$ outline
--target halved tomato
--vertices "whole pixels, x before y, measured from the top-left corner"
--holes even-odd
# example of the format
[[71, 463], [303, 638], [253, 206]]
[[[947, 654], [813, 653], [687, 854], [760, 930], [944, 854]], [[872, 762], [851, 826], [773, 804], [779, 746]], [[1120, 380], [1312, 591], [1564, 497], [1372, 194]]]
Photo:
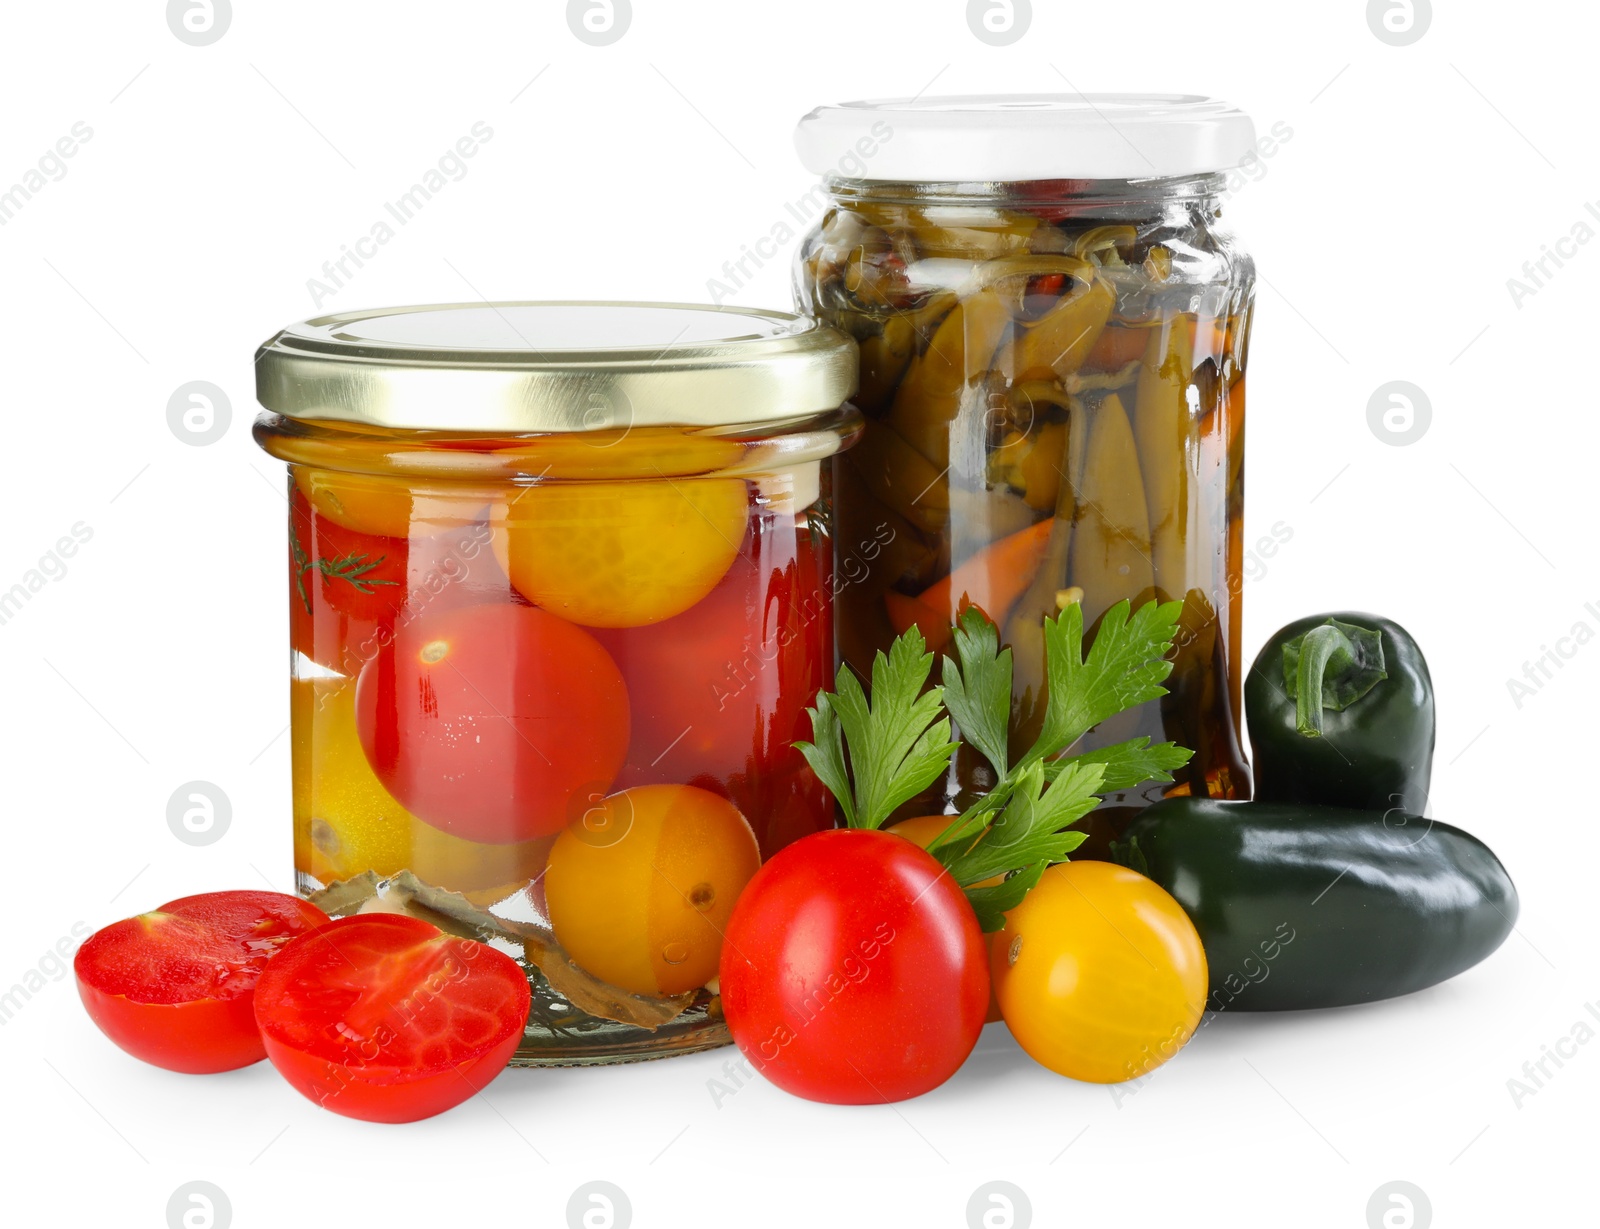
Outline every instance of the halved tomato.
[[265, 1055], [253, 1013], [253, 995], [260, 974], [274, 952], [295, 937], [329, 921], [320, 909], [295, 897], [265, 891], [230, 891], [184, 897], [150, 912], [112, 924], [91, 936], [76, 953], [74, 968], [80, 996], [94, 1023], [119, 1047], [141, 1060], [170, 1070], [196, 1074], [228, 1071], [260, 1061]]
[[476, 1094], [507, 1065], [522, 1036], [531, 1001], [529, 980], [514, 960], [488, 946], [446, 934], [416, 918], [388, 913], [343, 917], [303, 936], [276, 956], [256, 987], [255, 1015], [269, 1060], [297, 1091], [334, 1113], [373, 1122], [408, 1122], [438, 1114]]

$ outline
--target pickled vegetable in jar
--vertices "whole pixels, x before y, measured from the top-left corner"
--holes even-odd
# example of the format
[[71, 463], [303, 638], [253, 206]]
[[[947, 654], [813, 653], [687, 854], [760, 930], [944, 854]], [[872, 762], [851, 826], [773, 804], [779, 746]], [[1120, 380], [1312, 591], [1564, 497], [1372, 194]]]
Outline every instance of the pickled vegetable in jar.
[[[836, 548], [842, 558], [864, 543], [887, 542], [878, 563], [838, 593], [841, 654], [865, 677], [873, 655], [912, 625], [942, 649], [961, 610], [976, 605], [998, 624], [1014, 656], [1012, 732], [1016, 750], [1032, 744], [1046, 700], [1043, 621], [1077, 602], [1091, 638], [1103, 614], [1121, 599], [1183, 602], [1170, 693], [1090, 732], [1090, 747], [1142, 736], [1195, 750], [1174, 784], [1149, 783], [1114, 797], [1089, 821], [1094, 852], [1147, 803], [1172, 792], [1230, 799], [1249, 795], [1240, 732], [1244, 378], [1253, 300], [1253, 265], [1220, 224], [1223, 177], [1254, 145], [1251, 120], [1221, 103], [1195, 97], [1068, 96], [895, 99], [820, 108], [801, 120], [795, 140], [808, 170], [824, 177], [831, 203], [798, 254], [798, 306], [856, 338], [862, 351], [858, 406], [867, 420], [859, 446], [834, 460]], [[941, 786], [907, 805], [906, 814], [959, 810], [994, 783], [986, 762], [964, 750]]]
[[725, 1044], [715, 984], [722, 930], [739, 892], [767, 856], [834, 821], [833, 801], [792, 744], [811, 733], [805, 710], [834, 670], [829, 458], [857, 436], [855, 344], [832, 329], [786, 313], [647, 304], [513, 303], [406, 308], [323, 317], [287, 328], [259, 352], [257, 441], [286, 463], [294, 854], [298, 891], [330, 913], [405, 911], [521, 958], [534, 995], [518, 1063], [569, 1064], [649, 1057]]

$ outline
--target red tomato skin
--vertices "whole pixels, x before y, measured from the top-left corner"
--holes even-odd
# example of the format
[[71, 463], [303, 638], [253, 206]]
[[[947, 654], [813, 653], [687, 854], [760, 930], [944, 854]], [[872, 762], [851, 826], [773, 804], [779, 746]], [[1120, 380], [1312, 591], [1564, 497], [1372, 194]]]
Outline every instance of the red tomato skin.
[[265, 1040], [265, 1056], [292, 1087], [321, 1107], [341, 1115], [367, 1122], [397, 1124], [417, 1121], [441, 1114], [480, 1092], [505, 1068], [523, 1037], [520, 1030], [482, 1055], [444, 1071], [413, 1077], [391, 1071], [379, 1073], [360, 1066], [329, 1062], [292, 1048], [269, 1036]]
[[[184, 1074], [213, 1074], [249, 1066], [267, 1057], [253, 1013], [253, 988], [261, 968], [240, 975], [237, 992], [226, 998], [201, 997], [169, 1002], [141, 1000], [153, 997], [171, 998], [182, 991], [153, 984], [141, 992], [128, 984], [136, 975], [117, 948], [140, 928], [140, 919], [127, 919], [102, 929], [82, 945], [73, 962], [80, 999], [97, 1027], [120, 1049], [152, 1065]], [[182, 898], [153, 911], [205, 920], [211, 913], [207, 902], [223, 896], [245, 905], [257, 904], [280, 924], [272, 927], [285, 935], [302, 933], [326, 922], [328, 917], [309, 902], [271, 892], [234, 892]], [[158, 962], [158, 952], [150, 957], [151, 964]]]
[[255, 1022], [251, 995], [228, 1000], [200, 1000], [179, 1004], [146, 1004], [96, 989], [80, 977], [77, 982], [80, 998], [93, 1021], [111, 1041], [128, 1054], [160, 1068], [186, 1074], [214, 1074], [249, 1066], [267, 1057]]
[[[258, 987], [256, 1019], [268, 1059], [293, 1088], [323, 1108], [362, 1121], [400, 1124], [435, 1116], [476, 1095], [505, 1068], [521, 1040], [532, 997], [527, 978], [513, 959], [487, 946], [444, 935], [428, 923], [403, 915], [373, 914], [342, 917], [288, 945]], [[437, 1037], [406, 1035], [407, 1022], [414, 1023], [453, 979], [435, 976], [432, 980], [393, 986], [401, 1002], [383, 1006], [376, 1018], [388, 1028], [388, 1043], [345, 1041], [337, 1014], [328, 1019], [315, 969], [319, 957], [333, 960], [374, 934], [403, 946], [439, 942], [462, 956], [478, 976], [472, 997], [493, 1000], [502, 1013], [497, 1034], [484, 1038], [474, 1051], [463, 1041], [464, 1054], [445, 1061], [404, 1061], [405, 1054], [386, 1050], [385, 1046], [438, 1049]], [[361, 1052], [365, 1045], [374, 1048], [370, 1058]], [[322, 1053], [311, 1051], [308, 1034]]]
[[728, 923], [720, 972], [723, 1007], [733, 1039], [755, 1068], [784, 1090], [810, 1100], [841, 1104], [876, 1104], [916, 1097], [942, 1084], [967, 1058], [981, 1033], [990, 994], [987, 946], [974, 914], [961, 891], [931, 856], [900, 836], [871, 830], [834, 830], [806, 836], [773, 856], [746, 887]]
[[[541, 609], [505, 601], [440, 612], [404, 628], [360, 671], [356, 694], [358, 735], [371, 766], [397, 800], [417, 817], [454, 835], [487, 844], [508, 844], [557, 833], [584, 810], [591, 796], [606, 794], [624, 762], [629, 742], [629, 702], [622, 676], [606, 650], [589, 633]], [[435, 658], [434, 645], [449, 646], [444, 656]]]

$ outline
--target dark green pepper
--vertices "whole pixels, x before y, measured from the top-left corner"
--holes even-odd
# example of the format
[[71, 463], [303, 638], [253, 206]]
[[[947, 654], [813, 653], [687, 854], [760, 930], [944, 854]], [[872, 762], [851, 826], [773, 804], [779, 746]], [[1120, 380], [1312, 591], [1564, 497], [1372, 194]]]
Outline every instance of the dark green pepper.
[[1174, 797], [1147, 808], [1132, 825], [1118, 855], [1171, 893], [1195, 924], [1204, 946], [1210, 974], [1209, 1010], [1258, 1011], [1323, 1008], [1377, 1000], [1423, 989], [1463, 972], [1493, 952], [1509, 934], [1518, 914], [1517, 890], [1495, 855], [1477, 839], [1449, 825], [1398, 813]]
[[1254, 799], [1261, 801], [1310, 804], [1423, 814], [1427, 805], [1435, 737], [1434, 695], [1426, 662], [1414, 639], [1396, 622], [1361, 612], [1310, 616], [1287, 625], [1268, 641], [1245, 679], [1245, 706], [1254, 759]]

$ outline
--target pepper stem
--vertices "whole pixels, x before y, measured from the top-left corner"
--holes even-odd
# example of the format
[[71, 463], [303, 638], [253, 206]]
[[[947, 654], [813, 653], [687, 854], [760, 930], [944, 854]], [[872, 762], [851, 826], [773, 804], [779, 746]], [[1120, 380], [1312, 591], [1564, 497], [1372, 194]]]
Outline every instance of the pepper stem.
[[1287, 695], [1296, 703], [1296, 730], [1305, 737], [1323, 736], [1323, 709], [1341, 711], [1368, 694], [1380, 682], [1387, 678], [1380, 631], [1331, 619], [1284, 645], [1284, 672]]
[[1307, 634], [1302, 643], [1297, 672], [1296, 721], [1298, 733], [1310, 737], [1322, 737], [1323, 680], [1331, 665], [1337, 674], [1354, 662], [1353, 650], [1347, 637], [1334, 626], [1324, 625]]

